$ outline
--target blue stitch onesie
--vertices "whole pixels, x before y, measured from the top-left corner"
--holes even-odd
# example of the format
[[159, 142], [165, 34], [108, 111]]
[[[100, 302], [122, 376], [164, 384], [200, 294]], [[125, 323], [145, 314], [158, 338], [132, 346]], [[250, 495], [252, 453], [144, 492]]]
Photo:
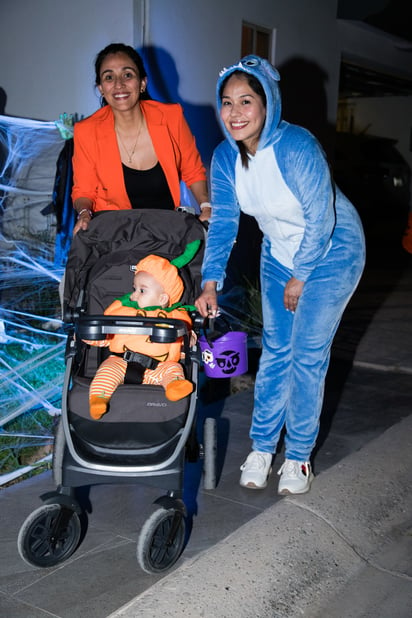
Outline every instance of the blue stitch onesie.
[[[261, 360], [256, 378], [254, 407], [250, 434], [253, 450], [269, 453], [275, 453], [282, 429], [286, 426], [285, 455], [287, 459], [305, 462], [309, 460], [317, 438], [324, 391], [324, 385], [332, 342], [344, 310], [358, 283], [364, 267], [365, 253], [364, 235], [358, 214], [350, 202], [333, 183], [325, 155], [316, 138], [305, 128], [282, 121], [278, 71], [267, 61], [255, 56], [247, 56], [238, 63], [222, 71], [217, 82], [217, 106], [220, 113], [222, 105], [220, 90], [227, 77], [237, 71], [255, 76], [263, 87], [266, 98], [266, 116], [255, 156], [250, 156], [247, 170], [242, 166], [238, 146], [222, 122], [222, 126], [226, 139], [215, 149], [211, 166], [211, 199], [213, 209], [202, 272], [203, 282], [216, 281], [218, 290], [222, 288], [229, 256], [236, 238], [241, 210], [255, 217], [263, 234], [261, 257], [261, 280], [263, 323]], [[285, 286], [292, 276], [305, 284], [294, 313], [285, 309], [283, 301]]]

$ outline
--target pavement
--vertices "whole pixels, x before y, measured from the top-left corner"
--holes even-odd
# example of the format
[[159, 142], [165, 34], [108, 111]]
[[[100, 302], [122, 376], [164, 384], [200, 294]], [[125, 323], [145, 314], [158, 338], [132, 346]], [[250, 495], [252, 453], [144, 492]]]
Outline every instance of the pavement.
[[[354, 616], [411, 618], [412, 612], [412, 485], [410, 472], [412, 461], [412, 416], [397, 424], [363, 448], [318, 476], [311, 492], [303, 496], [287, 498], [270, 507], [209, 550], [189, 561], [119, 610], [111, 614], [111, 618], [206, 616], [252, 618], [317, 617], [340, 618]], [[397, 448], [396, 457], [384, 457], [383, 453], [392, 453], [395, 444]]]
[[316, 477], [308, 495], [282, 498], [276, 495], [277, 477], [275, 472], [283, 461], [282, 450], [277, 454], [271, 480], [263, 491], [252, 491], [239, 487], [239, 467], [250, 450], [248, 435], [253, 398], [253, 374], [237, 380], [238, 393], [228, 392], [226, 381], [206, 381], [200, 391], [199, 416], [215, 416], [218, 426], [219, 483], [214, 491], [203, 489], [201, 464], [188, 464], [185, 479], [185, 500], [189, 513], [188, 524], [192, 527], [186, 548], [174, 569], [165, 575], [148, 575], [140, 570], [135, 557], [137, 536], [160, 491], [136, 485], [96, 486], [85, 489], [83, 499], [87, 507], [87, 533], [72, 558], [54, 568], [40, 569], [27, 565], [18, 554], [16, 543], [18, 532], [27, 515], [41, 505], [39, 495], [54, 488], [50, 471], [6, 488], [0, 494], [2, 552], [0, 556], [0, 614], [8, 618], [116, 618], [199, 617], [296, 618], [411, 618], [412, 606], [412, 452], [412, 258], [389, 240], [383, 227], [384, 243], [375, 242], [370, 248], [366, 272], [348, 308], [336, 338], [327, 382], [320, 434], [313, 461]]

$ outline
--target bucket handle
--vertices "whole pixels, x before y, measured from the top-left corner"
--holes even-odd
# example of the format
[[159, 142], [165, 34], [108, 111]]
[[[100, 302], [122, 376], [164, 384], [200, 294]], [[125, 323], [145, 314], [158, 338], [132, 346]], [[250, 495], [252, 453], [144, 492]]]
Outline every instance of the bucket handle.
[[[210, 318], [208, 317], [204, 319], [202, 328], [203, 334], [210, 348], [213, 348], [213, 341], [221, 337], [222, 333], [218, 332], [214, 334], [207, 334], [207, 329], [212, 330], [213, 332], [215, 320], [217, 318]], [[230, 323], [224, 315], [219, 314], [219, 318], [223, 321], [228, 328], [228, 331], [232, 331], [233, 329]]]

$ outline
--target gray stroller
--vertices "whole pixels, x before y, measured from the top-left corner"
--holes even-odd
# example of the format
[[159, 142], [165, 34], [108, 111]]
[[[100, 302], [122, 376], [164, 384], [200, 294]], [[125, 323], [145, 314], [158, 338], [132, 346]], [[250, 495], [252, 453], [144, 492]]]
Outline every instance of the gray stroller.
[[[188, 329], [183, 321], [167, 318], [132, 317], [103, 315], [105, 307], [131, 287], [131, 267], [148, 254], [157, 254], [170, 260], [181, 254], [188, 243], [200, 238], [201, 248], [193, 260], [179, 272], [186, 286], [182, 303], [192, 303], [200, 291], [200, 272], [206, 228], [190, 213], [171, 211], [130, 211], [102, 213], [93, 219], [87, 232], [79, 232], [73, 240], [66, 268], [64, 299], [65, 322], [68, 332], [61, 418], [56, 432], [53, 457], [53, 474], [56, 490], [40, 496], [44, 504], [28, 516], [18, 534], [18, 551], [25, 561], [38, 567], [50, 567], [68, 559], [79, 546], [82, 535], [84, 512], [76, 496], [76, 488], [98, 484], [141, 483], [160, 488], [167, 492], [155, 501], [156, 508], [141, 530], [137, 545], [137, 560], [143, 570], [149, 573], [160, 573], [170, 568], [182, 553], [186, 540], [186, 508], [182, 498], [185, 461], [195, 461], [203, 457], [203, 484], [206, 489], [215, 488], [216, 434], [215, 418], [205, 418], [202, 442], [198, 441], [196, 415], [198, 378], [201, 356], [197, 345], [190, 346]], [[147, 335], [152, 341], [171, 342], [183, 336], [183, 362], [185, 375], [194, 385], [194, 393], [175, 403], [165, 398], [163, 387], [126, 382], [115, 391], [110, 402], [110, 412], [97, 422], [90, 418], [88, 400], [89, 384], [108, 349], [86, 345], [82, 340], [101, 339], [118, 332]], [[202, 322], [193, 312], [193, 330], [200, 329]]]

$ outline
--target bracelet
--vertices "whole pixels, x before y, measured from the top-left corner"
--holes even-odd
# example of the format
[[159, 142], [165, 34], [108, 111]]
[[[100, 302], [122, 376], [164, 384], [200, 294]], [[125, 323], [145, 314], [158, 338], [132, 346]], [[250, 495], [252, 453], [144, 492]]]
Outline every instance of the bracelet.
[[201, 211], [206, 208], [211, 208], [211, 204], [208, 202], [202, 202], [200, 205], [200, 209]]
[[93, 214], [91, 210], [86, 208], [84, 208], [78, 212], [77, 218], [79, 219], [81, 215], [85, 212], [87, 212], [88, 213], [90, 218], [92, 218]]

